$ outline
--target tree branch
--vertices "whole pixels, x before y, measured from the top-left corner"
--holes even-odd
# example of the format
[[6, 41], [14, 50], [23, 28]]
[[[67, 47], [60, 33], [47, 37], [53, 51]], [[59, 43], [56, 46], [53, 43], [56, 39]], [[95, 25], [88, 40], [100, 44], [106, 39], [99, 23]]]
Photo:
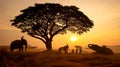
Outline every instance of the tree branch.
[[53, 33], [52, 37], [53, 36], [57, 34], [63, 30], [68, 27], [67, 25], [65, 26], [61, 29], [60, 29], [54, 33]]
[[34, 35], [29, 34], [30, 36], [41, 40], [45, 43], [46, 41], [43, 39]]
[[55, 27], [55, 24], [54, 21], [50, 28], [50, 33], [49, 31], [50, 36], [52, 36], [52, 32], [54, 27]]

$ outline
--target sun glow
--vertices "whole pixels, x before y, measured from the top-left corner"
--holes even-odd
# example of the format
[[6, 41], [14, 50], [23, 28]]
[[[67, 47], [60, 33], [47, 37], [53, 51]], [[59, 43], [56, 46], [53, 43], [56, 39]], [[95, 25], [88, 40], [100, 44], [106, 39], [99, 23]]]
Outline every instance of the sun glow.
[[74, 42], [77, 41], [77, 37], [75, 36], [73, 36], [69, 39]]

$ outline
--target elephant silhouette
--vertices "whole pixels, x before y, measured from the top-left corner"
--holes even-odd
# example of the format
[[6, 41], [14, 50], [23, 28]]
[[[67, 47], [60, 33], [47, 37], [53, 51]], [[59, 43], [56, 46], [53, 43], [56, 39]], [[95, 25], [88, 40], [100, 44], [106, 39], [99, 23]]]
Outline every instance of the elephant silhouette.
[[111, 49], [106, 47], [107, 46], [103, 46], [101, 47], [95, 44], [88, 44], [88, 47], [93, 50], [95, 51], [95, 53], [107, 55], [113, 55], [114, 53]]
[[23, 39], [23, 35], [21, 38], [21, 40], [15, 40], [11, 42], [10, 47], [11, 52], [13, 52], [14, 49], [19, 49], [19, 53], [20, 52], [22, 51], [23, 53], [23, 46], [25, 46], [25, 52], [27, 49], [27, 40]]
[[68, 53], [68, 50], [69, 46], [67, 44], [66, 46], [60, 47], [58, 51], [60, 52], [58, 53], [62, 53], [63, 50], [64, 53]]

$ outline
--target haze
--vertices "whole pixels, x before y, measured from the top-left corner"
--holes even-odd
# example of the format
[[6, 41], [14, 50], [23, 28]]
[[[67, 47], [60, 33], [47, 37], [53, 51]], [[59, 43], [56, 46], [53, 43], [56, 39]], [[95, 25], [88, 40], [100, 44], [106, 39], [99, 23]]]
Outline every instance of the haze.
[[[0, 45], [9, 45], [11, 41], [16, 40], [14, 39], [19, 39], [22, 37], [20, 36], [25, 36], [25, 39], [27, 39], [29, 44], [29, 45], [38, 46], [44, 48], [45, 48], [45, 45], [40, 40], [33, 38], [29, 36], [25, 33], [21, 33], [21, 30], [18, 29], [12, 26], [10, 20], [16, 18], [14, 17], [20, 14], [20, 10], [22, 10], [30, 6], [34, 6], [35, 3], [58, 3], [64, 5], [73, 5], [79, 7], [80, 12], [81, 11], [91, 19], [94, 23], [94, 27], [89, 31], [88, 32], [81, 35], [79, 35], [68, 32], [68, 34], [62, 35], [57, 35], [53, 40], [53, 48], [57, 48], [64, 45], [69, 44], [71, 48], [72, 47], [76, 45], [86, 46], [90, 43], [93, 43], [101, 45], [113, 46], [120, 45], [120, 35], [119, 37], [120, 31], [120, 0], [0, 0], [0, 34]], [[74, 42], [70, 41], [70, 39], [72, 36], [76, 36], [77, 37], [77, 41]]]

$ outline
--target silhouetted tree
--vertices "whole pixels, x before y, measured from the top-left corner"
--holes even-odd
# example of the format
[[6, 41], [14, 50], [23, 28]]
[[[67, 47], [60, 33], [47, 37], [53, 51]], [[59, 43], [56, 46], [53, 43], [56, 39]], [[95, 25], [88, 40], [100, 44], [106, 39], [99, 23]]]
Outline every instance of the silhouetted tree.
[[25, 32], [29, 35], [33, 37], [41, 40], [45, 43], [47, 50], [52, 50], [52, 40], [55, 35], [60, 34], [66, 34], [67, 32], [68, 31], [79, 34], [81, 34], [81, 33], [89, 31], [90, 27], [91, 29], [93, 25], [94, 25], [92, 21], [85, 15], [80, 11], [78, 10], [80, 9], [75, 6], [65, 6], [58, 4], [50, 3], [48, 3], [44, 4], [35, 4], [35, 6], [31, 6], [23, 10], [20, 11], [23, 12], [19, 15], [15, 17], [16, 18], [10, 21], [14, 22], [12, 24], [12, 26], [14, 26], [21, 29], [23, 33], [24, 32]]

